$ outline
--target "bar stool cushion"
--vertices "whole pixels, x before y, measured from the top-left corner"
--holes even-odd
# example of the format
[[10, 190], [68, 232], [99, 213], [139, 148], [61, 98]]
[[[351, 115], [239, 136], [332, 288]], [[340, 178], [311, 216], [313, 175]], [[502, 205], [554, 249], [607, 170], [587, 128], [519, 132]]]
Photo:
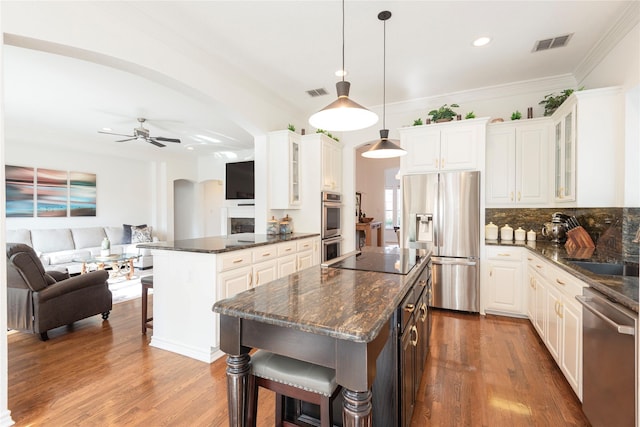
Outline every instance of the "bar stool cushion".
[[251, 358], [253, 375], [273, 381], [291, 386], [322, 395], [327, 397], [331, 397], [337, 386], [334, 369], [329, 368], [298, 360], [276, 354], [263, 350], [258, 350]]

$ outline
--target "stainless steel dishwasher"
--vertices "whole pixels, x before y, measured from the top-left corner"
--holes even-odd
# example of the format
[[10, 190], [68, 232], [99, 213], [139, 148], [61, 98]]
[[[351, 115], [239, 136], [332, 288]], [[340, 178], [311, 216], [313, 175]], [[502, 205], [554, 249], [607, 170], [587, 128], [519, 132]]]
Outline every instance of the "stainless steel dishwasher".
[[638, 318], [637, 314], [608, 299], [605, 295], [590, 288], [584, 288], [582, 296], [575, 296], [583, 307], [583, 410], [593, 427], [608, 426], [636, 426], [636, 362], [635, 354], [637, 335]]

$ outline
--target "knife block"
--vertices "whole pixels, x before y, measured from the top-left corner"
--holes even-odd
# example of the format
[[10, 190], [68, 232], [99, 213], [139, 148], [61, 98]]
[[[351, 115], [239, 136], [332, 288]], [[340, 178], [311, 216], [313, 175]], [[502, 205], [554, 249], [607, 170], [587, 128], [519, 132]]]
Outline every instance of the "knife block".
[[574, 251], [579, 248], [595, 248], [595, 244], [589, 235], [586, 231], [582, 226], [578, 226], [567, 231], [567, 241], [565, 244], [565, 248], [569, 251]]

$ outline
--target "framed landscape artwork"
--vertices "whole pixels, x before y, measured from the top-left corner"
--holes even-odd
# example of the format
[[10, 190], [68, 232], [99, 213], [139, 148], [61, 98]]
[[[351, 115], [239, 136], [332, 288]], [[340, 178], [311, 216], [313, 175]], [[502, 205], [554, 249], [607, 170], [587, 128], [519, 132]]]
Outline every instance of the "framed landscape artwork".
[[63, 217], [67, 216], [68, 182], [67, 172], [48, 169], [42, 169], [38, 168], [36, 173], [37, 183], [37, 217]]
[[6, 187], [6, 217], [34, 217], [34, 168], [17, 166], [5, 165]]
[[70, 216], [74, 217], [81, 216], [96, 216], [96, 175], [91, 173], [75, 172], [69, 172], [69, 182], [70, 196], [69, 200]]

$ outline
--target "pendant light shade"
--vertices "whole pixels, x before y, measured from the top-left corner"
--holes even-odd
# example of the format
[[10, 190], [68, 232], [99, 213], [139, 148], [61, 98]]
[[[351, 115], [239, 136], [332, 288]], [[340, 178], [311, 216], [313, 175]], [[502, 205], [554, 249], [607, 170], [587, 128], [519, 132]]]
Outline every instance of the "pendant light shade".
[[388, 139], [388, 129], [380, 129], [380, 139], [368, 150], [362, 153], [362, 156], [366, 158], [388, 158], [399, 157], [407, 154], [407, 152], [398, 145], [396, 141]]
[[391, 158], [403, 156], [408, 153], [398, 145], [398, 141], [391, 140], [388, 138], [389, 130], [385, 128], [386, 104], [386, 22], [391, 16], [391, 12], [387, 11], [383, 11], [378, 14], [378, 19], [382, 21], [384, 25], [383, 34], [383, 129], [380, 130], [380, 140], [376, 141], [370, 149], [362, 153], [362, 156], [366, 158]]
[[[378, 116], [373, 112], [367, 109], [349, 98], [350, 83], [344, 80], [344, 73], [342, 80], [336, 84], [338, 99], [319, 111], [313, 114], [309, 119], [309, 124], [315, 128], [333, 131], [350, 131], [362, 129], [372, 126], [378, 122]], [[344, 62], [344, 0], [342, 2], [342, 70], [345, 71]]]

